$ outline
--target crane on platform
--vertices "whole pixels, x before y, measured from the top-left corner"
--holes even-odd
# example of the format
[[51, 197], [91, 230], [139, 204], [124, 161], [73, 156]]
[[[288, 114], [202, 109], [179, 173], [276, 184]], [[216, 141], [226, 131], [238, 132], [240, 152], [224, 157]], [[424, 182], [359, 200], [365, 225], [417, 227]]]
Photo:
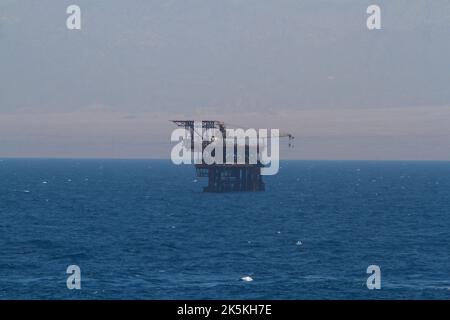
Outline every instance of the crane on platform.
[[[209, 164], [202, 159], [200, 162], [195, 164], [196, 171], [198, 177], [208, 177], [208, 185], [204, 189], [205, 192], [225, 192], [248, 191], [265, 191], [265, 185], [262, 179], [262, 169], [267, 170], [267, 163], [261, 160], [258, 155], [254, 158], [255, 152], [250, 151], [255, 145], [250, 143], [250, 138], [251, 134], [248, 134], [249, 142], [239, 143], [233, 143], [230, 152], [228, 152], [228, 146], [222, 143], [218, 148], [224, 151], [216, 158], [220, 161]], [[213, 135], [205, 137], [203, 136], [204, 130], [211, 129], [218, 129], [223, 139], [237, 137], [233, 133], [227, 134], [227, 129], [241, 129], [246, 131], [250, 128], [232, 125], [221, 121], [213, 120], [204, 120], [200, 121], [190, 120], [170, 120], [176, 125], [184, 129], [183, 147], [195, 153], [198, 149], [203, 152], [211, 144], [215, 142], [217, 137]], [[258, 136], [258, 140], [256, 144], [256, 152], [258, 154], [262, 150], [267, 148], [267, 140], [274, 138], [280, 138], [287, 137], [289, 140], [289, 147], [293, 147], [294, 136], [292, 134], [283, 132], [276, 130], [277, 134], [276, 136], [272, 130], [269, 136], [266, 130], [262, 138]], [[214, 151], [210, 154], [216, 157], [216, 149], [217, 145], [215, 143]], [[229, 154], [233, 160], [242, 160], [228, 163]], [[245, 151], [239, 155], [238, 145]], [[262, 145], [259, 145], [259, 137], [263, 140]], [[202, 142], [196, 145], [196, 141]], [[278, 164], [276, 166], [278, 172]], [[276, 161], [278, 162], [278, 155]]]
[[[225, 139], [226, 135], [226, 129], [229, 128], [235, 128], [233, 129], [240, 128], [245, 130], [250, 129], [247, 127], [236, 125], [231, 124], [220, 121], [214, 120], [202, 120], [202, 129], [219, 129]], [[195, 120], [170, 120], [178, 126], [190, 130], [191, 134], [196, 134], [200, 137], [202, 137], [202, 132], [198, 132], [198, 129], [194, 127]], [[279, 131], [278, 137], [273, 135], [270, 137], [288, 138], [288, 144], [289, 148], [293, 148], [295, 144], [293, 144], [295, 137], [291, 133], [283, 132]]]

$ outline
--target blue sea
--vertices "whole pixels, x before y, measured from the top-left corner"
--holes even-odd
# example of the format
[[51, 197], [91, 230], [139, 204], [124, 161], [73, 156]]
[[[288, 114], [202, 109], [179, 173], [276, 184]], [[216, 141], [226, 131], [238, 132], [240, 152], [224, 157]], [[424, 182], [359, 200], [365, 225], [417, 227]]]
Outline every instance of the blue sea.
[[[279, 174], [265, 178], [266, 192], [215, 194], [201, 193], [206, 181], [196, 177], [192, 166], [176, 166], [164, 160], [94, 160], [4, 159], [0, 161], [0, 299], [450, 299], [450, 162], [290, 161], [282, 162]], [[69, 290], [66, 285], [68, 265], [78, 265], [81, 270], [81, 290]], [[366, 285], [368, 265], [378, 265], [381, 270], [381, 290], [369, 290]], [[251, 277], [254, 281], [242, 281], [242, 277]]]

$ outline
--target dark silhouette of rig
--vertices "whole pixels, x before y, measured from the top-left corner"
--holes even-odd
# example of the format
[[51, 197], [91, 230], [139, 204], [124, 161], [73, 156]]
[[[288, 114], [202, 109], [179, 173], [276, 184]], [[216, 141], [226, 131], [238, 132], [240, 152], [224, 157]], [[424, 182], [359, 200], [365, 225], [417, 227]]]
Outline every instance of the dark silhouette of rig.
[[[256, 157], [257, 161], [250, 161], [250, 158], [256, 156], [250, 153], [256, 148], [250, 148], [249, 144], [245, 141], [245, 161], [237, 161], [239, 156], [237, 143], [233, 144], [231, 149], [223, 143], [223, 159], [222, 163], [207, 164], [202, 157], [201, 163], [195, 164], [196, 172], [197, 177], [208, 177], [208, 185], [202, 190], [205, 192], [213, 192], [217, 193], [228, 192], [253, 191], [265, 191], [265, 186], [261, 174], [261, 168], [265, 166], [260, 162], [258, 157]], [[217, 138], [212, 135], [206, 139], [203, 134], [204, 130], [211, 129], [218, 129], [224, 140], [227, 136], [227, 127], [233, 127], [220, 121], [210, 120], [197, 121], [191, 120], [171, 120], [179, 127], [184, 128], [188, 136], [184, 138], [185, 147], [193, 153], [198, 145], [195, 144], [195, 138], [201, 139], [201, 150], [196, 150], [203, 153], [203, 150]], [[288, 133], [280, 133], [278, 137], [289, 137], [289, 147], [292, 147], [294, 137]], [[260, 146], [258, 145], [255, 150], [258, 154]], [[235, 160], [231, 165], [229, 160], [230, 158]], [[215, 156], [214, 150], [211, 155]]]

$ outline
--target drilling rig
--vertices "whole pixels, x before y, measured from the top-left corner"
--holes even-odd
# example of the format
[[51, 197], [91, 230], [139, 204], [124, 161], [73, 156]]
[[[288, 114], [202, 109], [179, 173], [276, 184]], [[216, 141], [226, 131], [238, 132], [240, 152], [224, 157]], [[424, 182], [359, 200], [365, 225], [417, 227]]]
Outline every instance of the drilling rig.
[[[208, 185], [202, 190], [205, 192], [213, 192], [217, 193], [228, 192], [251, 191], [265, 191], [265, 185], [262, 179], [261, 170], [265, 166], [258, 157], [256, 163], [249, 160], [252, 156], [251, 150], [253, 150], [247, 141], [245, 141], [244, 150], [244, 160], [240, 161], [236, 161], [231, 164], [225, 160], [230, 159], [230, 150], [223, 145], [222, 159], [221, 163], [206, 164], [203, 158], [195, 166], [197, 177], [208, 177]], [[197, 146], [194, 142], [196, 138], [201, 139], [200, 154], [210, 144], [214, 142], [216, 138], [213, 134], [205, 138], [204, 131], [210, 129], [214, 129], [221, 133], [222, 138], [227, 139], [227, 128], [237, 127], [220, 121], [212, 120], [204, 120], [200, 121], [190, 120], [170, 120], [176, 125], [184, 129], [187, 135], [183, 140], [185, 148], [193, 153]], [[293, 147], [293, 142], [294, 138], [292, 134], [280, 132], [277, 138], [287, 137], [289, 140], [289, 148]], [[237, 143], [233, 145], [231, 152], [231, 158], [235, 160], [239, 157]], [[256, 148], [257, 154], [263, 146], [258, 145]]]

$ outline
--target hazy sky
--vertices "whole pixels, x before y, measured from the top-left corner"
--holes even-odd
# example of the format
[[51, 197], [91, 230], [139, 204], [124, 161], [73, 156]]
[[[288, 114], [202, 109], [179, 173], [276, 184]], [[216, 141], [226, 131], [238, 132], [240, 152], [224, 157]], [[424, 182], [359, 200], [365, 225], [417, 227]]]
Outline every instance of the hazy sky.
[[[174, 118], [216, 119], [246, 127], [270, 127], [293, 133], [297, 141], [293, 150], [282, 149], [282, 157], [300, 159], [425, 159], [450, 160], [450, 0], [398, 0], [380, 1], [344, 0], [220, 0], [141, 0], [39, 0], [0, 0], [0, 156], [167, 158], [171, 155], [170, 133], [174, 128], [168, 120]], [[370, 31], [366, 28], [366, 8], [373, 3], [380, 5], [382, 12], [382, 30]], [[66, 6], [78, 4], [82, 11], [82, 31], [71, 31], [66, 28]]]

